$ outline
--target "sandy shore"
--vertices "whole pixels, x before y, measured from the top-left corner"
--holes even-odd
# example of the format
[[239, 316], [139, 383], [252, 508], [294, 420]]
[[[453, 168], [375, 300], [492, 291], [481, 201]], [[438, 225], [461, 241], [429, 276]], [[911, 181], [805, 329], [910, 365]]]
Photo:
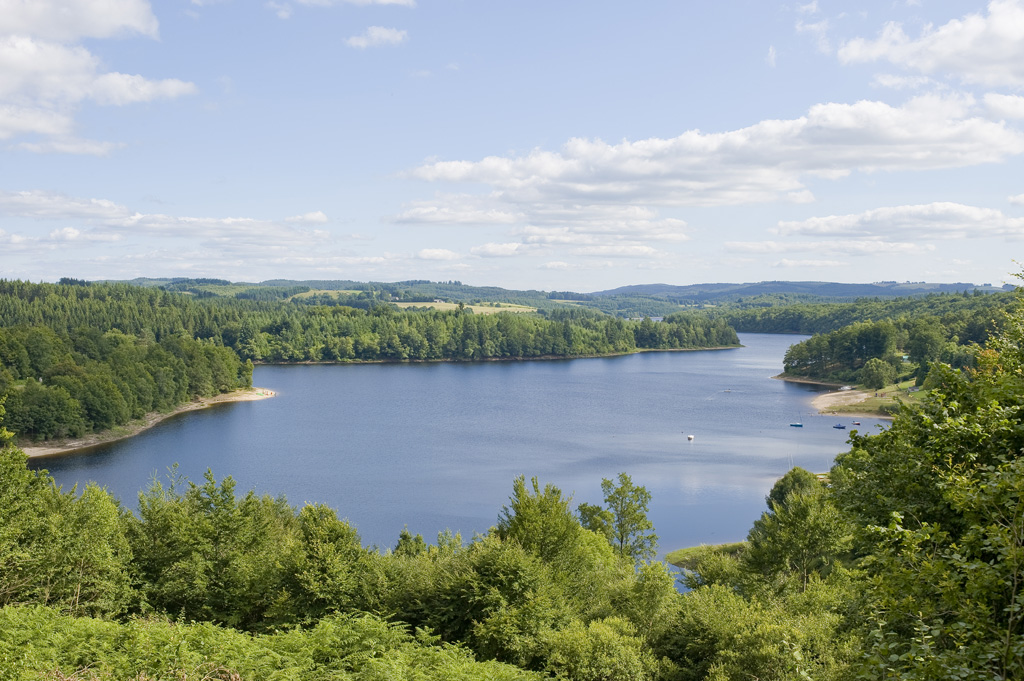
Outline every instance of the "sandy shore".
[[30, 457], [36, 457], [66, 454], [134, 436], [168, 418], [182, 413], [206, 408], [211, 405], [223, 403], [260, 400], [272, 397], [276, 394], [268, 389], [255, 387], [250, 389], [238, 390], [208, 398], [203, 398], [191, 401], [167, 413], [153, 412], [140, 419], [111, 430], [87, 435], [80, 438], [50, 441], [40, 444], [27, 443], [17, 445]]
[[[821, 413], [826, 413], [833, 411], [835, 407], [842, 406], [855, 405], [872, 396], [871, 391], [857, 390], [848, 390], [844, 391], [832, 391], [820, 394], [813, 398], [810, 404]], [[877, 418], [891, 418], [886, 416], [866, 411], [861, 413], [844, 411], [843, 416], [859, 416]]]
[[[838, 390], [843, 384], [830, 383], [787, 376], [780, 374], [772, 378], [789, 382], [816, 385], [824, 387], [833, 387], [838, 389], [819, 394], [812, 399], [811, 404], [819, 413], [834, 413], [835, 407], [855, 405], [865, 401], [872, 396], [872, 392], [864, 390]], [[868, 409], [860, 412], [852, 411], [843, 411], [844, 416], [884, 419], [889, 419], [893, 417]]]

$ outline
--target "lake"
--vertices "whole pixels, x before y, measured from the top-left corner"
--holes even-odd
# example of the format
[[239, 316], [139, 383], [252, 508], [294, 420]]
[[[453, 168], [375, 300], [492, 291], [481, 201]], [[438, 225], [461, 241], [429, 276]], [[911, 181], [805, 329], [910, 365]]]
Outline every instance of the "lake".
[[[325, 502], [357, 527], [364, 544], [391, 548], [404, 526], [432, 541], [440, 530], [461, 531], [465, 539], [494, 525], [518, 475], [557, 485], [577, 502], [602, 503], [601, 480], [626, 472], [652, 493], [650, 515], [659, 536], [660, 555], [684, 546], [742, 540], [764, 508], [764, 497], [776, 480], [794, 465], [816, 472], [828, 471], [836, 454], [847, 449], [848, 430], [833, 429], [838, 417], [817, 415], [809, 404], [818, 388], [775, 380], [787, 348], [802, 336], [740, 334], [743, 349], [689, 352], [647, 352], [622, 357], [566, 360], [463, 363], [257, 366], [253, 384], [278, 392], [274, 399], [221, 405], [176, 416], [135, 437], [80, 454], [32, 460], [33, 468], [46, 468], [65, 488], [93, 479], [134, 509], [139, 491], [174, 464], [188, 477], [199, 482], [208, 467], [218, 479], [231, 475], [238, 489], [286, 496], [292, 505]], [[861, 432], [874, 432], [886, 422], [862, 418]]]

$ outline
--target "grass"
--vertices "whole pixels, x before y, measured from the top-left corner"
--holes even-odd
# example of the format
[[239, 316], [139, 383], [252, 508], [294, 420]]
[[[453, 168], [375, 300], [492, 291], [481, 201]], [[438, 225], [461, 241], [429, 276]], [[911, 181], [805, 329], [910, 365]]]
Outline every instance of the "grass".
[[666, 561], [675, 566], [686, 569], [694, 569], [696, 566], [696, 561], [702, 553], [709, 549], [715, 552], [730, 555], [735, 555], [742, 551], [746, 546], [746, 542], [737, 542], [714, 545], [703, 545], [678, 549], [667, 554]]
[[[883, 414], [887, 408], [891, 408], [900, 401], [911, 404], [919, 403], [927, 391], [920, 390], [913, 392], [907, 392], [915, 386], [914, 378], [891, 385], [877, 391], [870, 391], [873, 395], [858, 403], [846, 405], [836, 405], [828, 410], [838, 413], [874, 413]], [[859, 389], [867, 391], [870, 390], [860, 385]]]
[[347, 296], [360, 293], [360, 291], [354, 290], [317, 290], [313, 289], [306, 292], [293, 295], [291, 298], [306, 298], [322, 294], [327, 294], [336, 299], [342, 296]]
[[[521, 313], [536, 312], [538, 308], [508, 303], [483, 303], [485, 304], [466, 305], [465, 307], [472, 310], [476, 314], [493, 314], [503, 312], [510, 312]], [[457, 309], [458, 303], [436, 302], [396, 302], [395, 305], [404, 309], [412, 307], [435, 309], [445, 311]]]

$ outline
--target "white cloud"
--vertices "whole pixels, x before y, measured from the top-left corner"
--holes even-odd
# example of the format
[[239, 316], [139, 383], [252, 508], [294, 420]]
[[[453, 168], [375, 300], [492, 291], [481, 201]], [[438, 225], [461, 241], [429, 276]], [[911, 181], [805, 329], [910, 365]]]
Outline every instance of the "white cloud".
[[430, 248], [426, 249], [422, 249], [416, 253], [416, 257], [423, 260], [427, 260], [448, 261], [457, 260], [461, 258], [459, 254], [448, 249], [436, 248]]
[[66, 227], [61, 229], [53, 230], [49, 235], [49, 241], [106, 241], [104, 242], [118, 241], [122, 239], [122, 235], [118, 234], [104, 233], [84, 232], [72, 227]]
[[832, 52], [831, 44], [828, 38], [828, 33], [830, 26], [828, 19], [813, 23], [808, 23], [798, 20], [795, 26], [797, 33], [807, 33], [813, 36], [818, 50], [823, 53], [828, 54]]
[[101, 156], [106, 156], [113, 150], [125, 146], [121, 143], [87, 140], [71, 137], [53, 137], [42, 142], [24, 143], [18, 144], [19, 148], [36, 153], [54, 153]]
[[359, 6], [380, 5], [394, 5], [412, 7], [416, 6], [415, 0], [295, 0], [299, 5], [327, 7], [343, 4], [351, 4]]
[[128, 33], [136, 33], [156, 38], [158, 31], [158, 23], [147, 0], [21, 0], [0, 0], [0, 34], [32, 35], [45, 39], [61, 41], [73, 41], [83, 38], [109, 38]]
[[32, 133], [49, 136], [58, 136], [67, 135], [73, 127], [73, 120], [64, 113], [11, 105], [5, 105], [0, 101], [0, 139], [6, 139], [19, 135]]
[[292, 7], [286, 3], [280, 3], [271, 1], [266, 3], [266, 7], [275, 12], [279, 19], [289, 19], [292, 15]]
[[947, 202], [937, 202], [932, 204], [885, 207], [854, 214], [811, 218], [803, 221], [779, 222], [778, 229], [779, 235], [820, 236], [847, 236], [860, 238], [927, 239], [958, 239], [996, 237], [1024, 238], [1024, 218], [1010, 218], [998, 210]]
[[198, 90], [194, 84], [176, 79], [167, 79], [156, 81], [146, 79], [141, 76], [116, 73], [107, 73], [97, 77], [93, 83], [90, 97], [99, 104], [122, 105], [138, 102], [147, 102], [159, 99], [171, 99], [186, 95], [195, 94]]
[[579, 255], [609, 257], [622, 258], [655, 257], [663, 253], [649, 246], [640, 244], [613, 245], [607, 244], [602, 245], [586, 246], [577, 248], [573, 250], [574, 254]]
[[[322, 249], [329, 238], [323, 231], [302, 229], [279, 222], [242, 217], [184, 217], [136, 212], [124, 206], [105, 199], [83, 199], [45, 191], [0, 192], [0, 215], [23, 219], [74, 222], [70, 228], [58, 227], [50, 232], [52, 242], [77, 240], [137, 242], [151, 237], [202, 244], [224, 257], [248, 258], [261, 254], [268, 257], [288, 253], [295, 255], [300, 249]], [[87, 224], [88, 231], [80, 228]]]
[[921, 89], [935, 84], [933, 80], [926, 76], [901, 76], [889, 74], [876, 74], [872, 80], [872, 85], [896, 90], [913, 89]]
[[535, 249], [531, 245], [518, 242], [512, 242], [508, 243], [489, 243], [470, 248], [470, 254], [482, 257], [511, 257], [526, 254], [531, 252]]
[[106, 39], [127, 34], [138, 34], [157, 38], [157, 23], [148, 3], [143, 0], [79, 0], [72, 2], [53, 0], [0, 0], [0, 139], [33, 134], [45, 138], [19, 146], [31, 151], [103, 155], [116, 148], [116, 144], [77, 139], [74, 135], [74, 116], [77, 106], [87, 100], [103, 105], [119, 105], [175, 98], [196, 93], [196, 85], [177, 79], [152, 80], [139, 75], [105, 71], [99, 58], [77, 42], [82, 39]]
[[542, 264], [537, 268], [541, 269], [560, 271], [569, 271], [609, 269], [615, 266], [611, 261], [605, 261], [591, 260], [586, 262], [576, 263], [570, 263], [563, 261], [552, 261]]
[[38, 191], [0, 192], [0, 214], [37, 219], [65, 219], [111, 221], [123, 220], [132, 214], [127, 208], [105, 199], [82, 199], [55, 193]]
[[776, 66], [776, 51], [773, 45], [770, 45], [768, 51], [766, 58], [766, 61], [770, 67], [775, 68]]
[[992, 0], [988, 5], [988, 15], [972, 14], [948, 22], [936, 29], [928, 25], [917, 40], [908, 36], [899, 23], [891, 22], [885, 25], [875, 40], [859, 38], [844, 43], [837, 52], [842, 64], [884, 60], [902, 67], [926, 73], [954, 74], [965, 82], [993, 86], [1005, 85], [1016, 86], [1024, 85], [1024, 8], [1018, 0]]
[[395, 45], [400, 44], [406, 40], [407, 36], [407, 31], [398, 29], [375, 26], [370, 26], [361, 36], [354, 36], [345, 40], [346, 44], [353, 48], [362, 49], [385, 45]]
[[323, 211], [315, 211], [299, 215], [289, 217], [284, 219], [287, 222], [294, 223], [317, 224], [323, 224], [328, 222], [329, 220], [328, 216]]
[[787, 259], [782, 259], [773, 263], [773, 267], [782, 268], [826, 267], [843, 267], [848, 266], [848, 263], [835, 260], [817, 260], [805, 259], [801, 260]]
[[413, 202], [411, 206], [393, 218], [396, 223], [452, 224], [456, 225], [477, 224], [511, 224], [525, 218], [522, 213], [481, 205], [484, 200], [468, 195], [460, 195], [443, 198], [439, 201], [427, 201]]
[[787, 242], [771, 241], [747, 242], [727, 242], [723, 245], [726, 251], [738, 253], [763, 254], [806, 252], [820, 253], [828, 255], [837, 255], [862, 256], [892, 254], [904, 254], [913, 255], [934, 250], [934, 245], [922, 245], [906, 242], [889, 242], [878, 240], [848, 240]]
[[1024, 152], [1024, 133], [973, 114], [974, 103], [971, 98], [928, 95], [912, 99], [899, 108], [878, 101], [862, 101], [852, 104], [822, 104], [812, 107], [806, 116], [789, 120], [765, 120], [750, 127], [722, 133], [705, 133], [695, 129], [669, 139], [654, 138], [611, 145], [600, 140], [570, 139], [559, 152], [537, 150], [520, 157], [488, 157], [478, 161], [444, 161], [427, 164], [411, 171], [412, 176], [431, 182], [468, 182], [492, 186], [496, 202], [517, 206], [589, 202], [596, 205], [639, 204], [716, 206], [781, 200], [808, 201], [812, 198], [800, 179], [807, 174], [836, 179], [853, 171], [916, 170], [962, 167], [998, 161]]
[[1016, 119], [1024, 119], [1024, 97], [994, 93], [988, 93], [984, 95], [984, 103], [995, 116], [1003, 118]]
[[1017, 195], [1008, 197], [1008, 201], [1012, 204], [1017, 205], [1024, 205], [1024, 194]]

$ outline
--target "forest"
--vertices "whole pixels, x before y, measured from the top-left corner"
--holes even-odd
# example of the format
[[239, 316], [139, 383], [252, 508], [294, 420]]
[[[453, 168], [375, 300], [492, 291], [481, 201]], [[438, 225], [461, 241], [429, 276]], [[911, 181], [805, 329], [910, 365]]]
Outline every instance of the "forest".
[[[7, 395], [6, 426], [26, 441], [70, 437], [122, 425], [151, 411], [167, 411], [188, 400], [251, 386], [253, 362], [456, 361], [590, 356], [629, 353], [644, 349], [683, 349], [738, 346], [737, 334], [723, 319], [683, 318], [665, 323], [626, 320], [587, 310], [566, 308], [539, 315], [504, 313], [478, 316], [464, 307], [449, 311], [422, 309], [403, 310], [382, 302], [364, 310], [343, 305], [318, 305], [240, 289], [239, 297], [195, 296], [153, 287], [65, 280], [61, 285], [0, 280], [0, 396]], [[290, 296], [298, 289], [283, 289]]]
[[1024, 675], [1024, 462], [1024, 310], [1014, 306], [985, 344], [968, 348], [973, 358], [960, 369], [935, 361], [929, 379], [935, 386], [919, 404], [903, 406], [889, 429], [874, 435], [854, 434], [827, 477], [794, 468], [775, 484], [739, 553], [703, 548], [679, 576], [653, 559], [657, 536], [645, 513], [651, 496], [625, 473], [603, 483], [604, 504], [576, 504], [554, 484], [518, 477], [489, 532], [467, 539], [443, 530], [432, 544], [403, 530], [392, 547], [364, 547], [356, 529], [323, 505], [292, 506], [283, 498], [237, 492], [231, 478], [188, 481], [173, 472], [140, 493], [136, 511], [125, 509], [100, 488], [59, 490], [45, 473], [28, 470], [23, 453], [8, 444], [0, 457], [0, 670], [10, 679], [564, 679], [581, 680], [1013, 679]]
[[860, 383], [874, 389], [911, 377], [920, 385], [924, 383], [933, 362], [940, 361], [956, 368], [968, 366], [975, 359], [971, 347], [983, 343], [998, 331], [1005, 310], [1015, 302], [1008, 294], [965, 295], [961, 294], [938, 294], [919, 298], [884, 301], [871, 300], [839, 305], [803, 305], [728, 313], [721, 316], [738, 328], [745, 331], [777, 329], [769, 332], [814, 332], [813, 337], [793, 345], [784, 358], [784, 375], [836, 383]]

